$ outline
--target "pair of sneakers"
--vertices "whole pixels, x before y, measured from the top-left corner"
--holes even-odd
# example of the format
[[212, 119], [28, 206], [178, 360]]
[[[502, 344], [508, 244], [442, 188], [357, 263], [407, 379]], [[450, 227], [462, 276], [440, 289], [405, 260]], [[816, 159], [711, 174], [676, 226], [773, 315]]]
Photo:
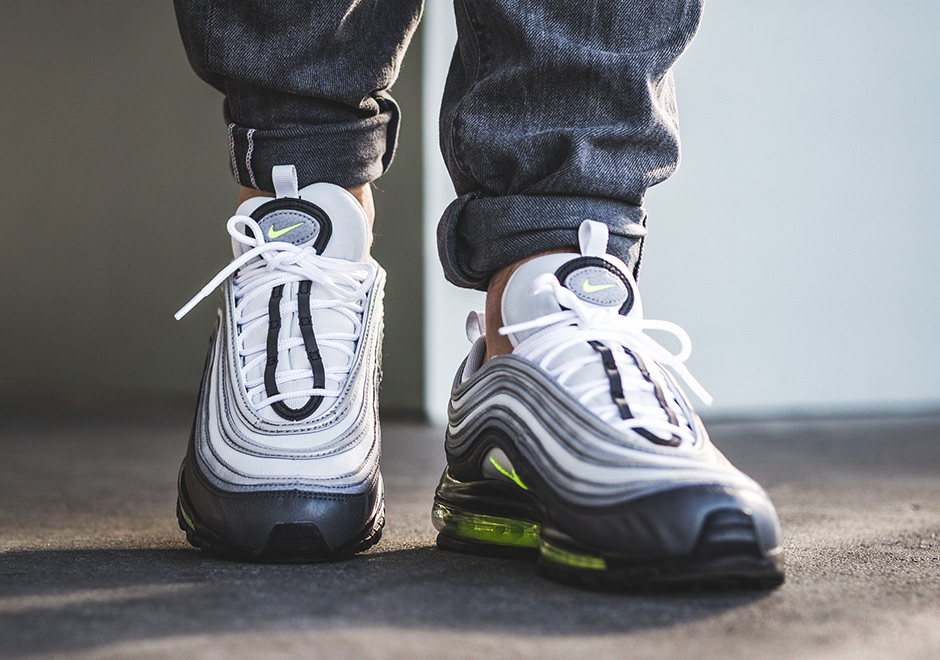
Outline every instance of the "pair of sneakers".
[[[636, 284], [623, 262], [606, 253], [607, 227], [587, 220], [580, 226], [580, 254], [553, 254], [526, 261], [510, 278], [502, 299], [503, 327], [514, 352], [486, 361], [482, 314], [472, 313], [466, 326], [473, 344], [454, 381], [445, 442], [447, 465], [434, 497], [432, 518], [441, 548], [472, 553], [532, 557], [549, 577], [590, 586], [638, 587], [669, 583], [729, 582], [767, 587], [783, 580], [779, 522], [766, 493], [715, 449], [678, 383], [677, 376], [703, 400], [709, 397], [682, 364], [689, 353], [688, 335], [672, 323], [644, 320]], [[275, 197], [245, 201], [228, 223], [236, 258], [177, 314], [178, 318], [221, 284], [224, 298], [210, 346], [188, 449], [179, 474], [178, 519], [191, 544], [216, 554], [259, 561], [315, 561], [343, 558], [378, 543], [385, 520], [377, 406], [385, 272], [369, 255], [370, 230], [362, 207], [345, 189], [321, 182], [299, 190], [293, 166], [274, 167]], [[644, 333], [649, 328], [673, 333], [683, 348], [674, 356]]]

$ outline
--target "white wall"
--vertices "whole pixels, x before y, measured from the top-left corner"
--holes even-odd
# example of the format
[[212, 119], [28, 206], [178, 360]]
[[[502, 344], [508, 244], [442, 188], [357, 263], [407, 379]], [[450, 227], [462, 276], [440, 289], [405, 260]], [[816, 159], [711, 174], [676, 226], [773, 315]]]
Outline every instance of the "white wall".
[[[690, 331], [696, 348], [688, 366], [717, 399], [711, 413], [859, 410], [940, 405], [940, 268], [940, 225], [935, 218], [940, 207], [940, 41], [934, 31], [940, 20], [940, 3], [922, 0], [889, 3], [837, 0], [758, 3], [741, 0], [711, 0], [700, 34], [676, 69], [683, 138], [683, 163], [677, 176], [649, 193], [650, 231], [640, 281], [648, 316], [676, 321]], [[426, 201], [427, 406], [432, 419], [441, 419], [453, 370], [466, 349], [461, 330], [468, 301], [443, 284], [432, 240], [434, 224], [452, 194], [437, 149], [436, 111], [453, 37], [449, 3], [428, 3], [425, 61], [425, 163], [429, 194]]]
[[690, 367], [714, 393], [717, 410], [858, 408], [940, 404], [940, 280], [938, 276], [940, 187], [936, 182], [940, 162], [940, 45], [935, 28], [940, 22], [940, 4], [927, 0], [890, 3], [840, 0], [758, 3], [741, 1], [709, 3], [700, 35], [676, 69], [683, 138], [683, 163], [677, 176], [649, 194], [651, 236], [642, 281], [649, 312], [676, 320], [689, 330], [697, 345]]
[[444, 209], [456, 197], [440, 153], [437, 123], [443, 87], [456, 38], [452, 3], [432, 0], [426, 4], [422, 27], [424, 31], [424, 58], [423, 113], [425, 125], [423, 133], [425, 192], [424, 208], [425, 318], [425, 391], [426, 411], [430, 420], [441, 423], [445, 420], [450, 389], [456, 370], [469, 348], [464, 330], [467, 313], [472, 309], [483, 309], [484, 296], [481, 292], [459, 289], [446, 282], [437, 256], [436, 227]]

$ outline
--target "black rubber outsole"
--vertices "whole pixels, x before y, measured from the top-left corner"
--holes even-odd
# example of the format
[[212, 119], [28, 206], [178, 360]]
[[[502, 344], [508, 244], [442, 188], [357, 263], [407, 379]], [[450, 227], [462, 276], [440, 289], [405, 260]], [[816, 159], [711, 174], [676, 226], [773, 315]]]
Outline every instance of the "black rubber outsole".
[[[717, 512], [704, 524], [699, 542], [690, 555], [646, 561], [619, 558], [600, 552], [608, 567], [604, 570], [583, 569], [548, 561], [540, 554], [538, 564], [539, 571], [554, 579], [586, 588], [609, 591], [687, 591], [762, 590], [775, 588], [784, 582], [784, 553], [780, 547], [766, 553], [762, 552], [756, 542], [728, 544], [714, 538], [711, 520], [730, 512]], [[566, 548], [563, 534], [545, 532], [542, 538], [548, 537], [553, 545]], [[574, 552], [583, 552], [583, 548], [573, 545]]]
[[238, 561], [261, 563], [317, 563], [347, 559], [374, 546], [381, 538], [385, 520], [384, 504], [365, 527], [361, 538], [341, 548], [333, 549], [325, 541], [315, 523], [281, 523], [273, 527], [264, 546], [256, 550], [246, 549], [229, 543], [201, 524], [188, 507], [184, 513], [182, 499], [178, 498], [176, 507], [179, 526], [185, 532], [187, 541], [193, 546], [214, 557]]
[[735, 562], [724, 565], [672, 562], [656, 565], [608, 570], [602, 573], [566, 568], [540, 560], [538, 568], [541, 573], [554, 580], [593, 590], [647, 593], [653, 591], [700, 592], [742, 590], [766, 590], [776, 588], [784, 582], [784, 576], [773, 559], [755, 562]]

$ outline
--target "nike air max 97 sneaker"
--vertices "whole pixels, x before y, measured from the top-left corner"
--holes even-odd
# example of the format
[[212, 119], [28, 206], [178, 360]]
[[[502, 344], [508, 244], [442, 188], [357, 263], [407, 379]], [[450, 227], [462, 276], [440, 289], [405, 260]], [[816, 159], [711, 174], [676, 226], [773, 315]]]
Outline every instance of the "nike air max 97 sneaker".
[[363, 208], [349, 192], [333, 184], [317, 183], [298, 190], [294, 166], [277, 166], [273, 172], [277, 197], [255, 197], [244, 202], [227, 224], [236, 258], [176, 315], [178, 319], [222, 283], [224, 293], [217, 328], [211, 340], [188, 451], [179, 474], [178, 519], [190, 543], [205, 550], [238, 558], [266, 561], [314, 561], [338, 558], [366, 549], [379, 541], [384, 520], [383, 486], [379, 470], [380, 446], [377, 405], [385, 271], [369, 256], [371, 233]]
[[[503, 333], [510, 338], [514, 352], [484, 362], [483, 319], [474, 313], [468, 321], [468, 336], [475, 343], [454, 381], [445, 446], [448, 463], [436, 493], [432, 516], [441, 548], [474, 553], [536, 557], [543, 572], [560, 580], [601, 588], [643, 588], [668, 584], [776, 586], [784, 579], [779, 523], [773, 505], [758, 484], [731, 465], [711, 443], [702, 423], [679, 386], [677, 377], [708, 404], [710, 397], [683, 365], [691, 349], [687, 334], [675, 324], [644, 319], [636, 283], [623, 262], [607, 254], [607, 226], [586, 220], [580, 230], [581, 254], [549, 254], [526, 262], [511, 275], [502, 297]], [[671, 332], [683, 346], [679, 354], [671, 354], [644, 331]]]

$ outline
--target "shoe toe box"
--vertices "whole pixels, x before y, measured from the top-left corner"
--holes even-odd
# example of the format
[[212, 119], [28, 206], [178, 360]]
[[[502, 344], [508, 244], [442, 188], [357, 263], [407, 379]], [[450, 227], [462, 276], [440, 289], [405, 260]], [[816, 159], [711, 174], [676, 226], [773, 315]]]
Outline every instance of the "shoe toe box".
[[780, 547], [780, 525], [775, 509], [766, 494], [761, 489], [708, 484], [677, 487], [617, 504], [599, 507], [571, 506], [553, 507], [552, 516], [557, 527], [570, 536], [592, 547], [632, 560], [699, 555], [748, 553], [766, 557]]
[[288, 488], [263, 487], [241, 490], [228, 490], [212, 482], [191, 459], [183, 464], [180, 480], [180, 506], [187, 524], [206, 548], [264, 559], [330, 559], [352, 553], [378, 533], [384, 520], [382, 481], [377, 472], [364, 490], [355, 493], [335, 492], [295, 485]]

